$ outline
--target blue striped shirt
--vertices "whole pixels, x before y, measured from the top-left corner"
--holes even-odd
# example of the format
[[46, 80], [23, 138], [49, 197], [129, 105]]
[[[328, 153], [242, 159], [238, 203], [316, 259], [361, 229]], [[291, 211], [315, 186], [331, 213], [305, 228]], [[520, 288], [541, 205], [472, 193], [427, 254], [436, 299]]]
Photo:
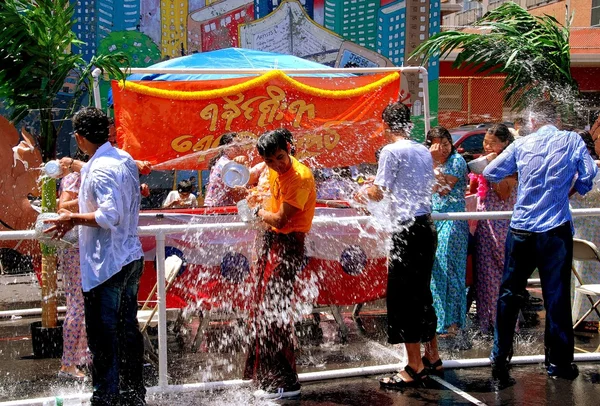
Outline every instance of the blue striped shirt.
[[518, 194], [511, 221], [511, 228], [533, 232], [545, 232], [571, 220], [568, 196], [571, 186], [581, 195], [586, 194], [593, 187], [593, 180], [598, 170], [583, 141], [577, 133], [558, 130], [554, 125], [545, 125], [533, 133], [515, 141], [485, 168], [483, 175], [488, 181], [496, 183], [510, 175], [518, 172]]

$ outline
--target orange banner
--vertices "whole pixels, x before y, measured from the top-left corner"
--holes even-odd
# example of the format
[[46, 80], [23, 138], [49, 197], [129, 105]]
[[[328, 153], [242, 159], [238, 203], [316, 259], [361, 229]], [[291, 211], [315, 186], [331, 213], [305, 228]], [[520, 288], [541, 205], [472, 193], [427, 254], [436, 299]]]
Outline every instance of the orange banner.
[[294, 135], [297, 157], [311, 167], [336, 167], [353, 165], [364, 162], [376, 162], [375, 151], [385, 143], [382, 133], [381, 116], [383, 110], [389, 103], [398, 100], [400, 77], [398, 73], [353, 77], [317, 78], [313, 77], [291, 78], [280, 71], [273, 71], [258, 77], [203, 81], [139, 82], [112, 83], [119, 146], [130, 153], [135, 159], [151, 161], [155, 169], [205, 170], [209, 160], [216, 152], [220, 137], [224, 133], [234, 131], [247, 139], [246, 147], [250, 156], [256, 161], [254, 142], [263, 132], [282, 127], [288, 128]]

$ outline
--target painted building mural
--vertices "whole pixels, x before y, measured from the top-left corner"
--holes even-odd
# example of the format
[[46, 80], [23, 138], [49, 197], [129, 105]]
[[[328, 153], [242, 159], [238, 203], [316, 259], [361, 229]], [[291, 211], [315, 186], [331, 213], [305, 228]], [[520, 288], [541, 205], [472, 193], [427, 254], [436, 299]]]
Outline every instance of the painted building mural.
[[[193, 53], [236, 47], [290, 54], [334, 67], [365, 67], [415, 65], [416, 61], [406, 61], [407, 57], [416, 45], [440, 29], [440, 0], [201, 0], [71, 0], [75, 8], [76, 34], [84, 43], [77, 50], [88, 60], [98, 52], [125, 52], [129, 54], [135, 67], [146, 67], [162, 60], [175, 58]], [[414, 116], [422, 116], [422, 90], [418, 75], [403, 75], [403, 91], [410, 93]], [[437, 111], [438, 65], [436, 60], [428, 66], [432, 112]]]

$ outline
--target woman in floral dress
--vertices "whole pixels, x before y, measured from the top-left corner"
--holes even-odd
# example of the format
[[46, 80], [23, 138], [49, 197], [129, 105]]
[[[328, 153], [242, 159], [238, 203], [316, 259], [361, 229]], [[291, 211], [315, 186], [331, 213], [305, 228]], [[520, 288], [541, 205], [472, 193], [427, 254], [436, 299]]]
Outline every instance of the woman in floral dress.
[[[59, 250], [59, 270], [62, 274], [63, 287], [65, 292], [67, 312], [63, 324], [63, 353], [59, 377], [81, 381], [85, 379], [85, 374], [77, 367], [91, 363], [89, 352], [87, 348], [87, 338], [85, 330], [84, 299], [81, 284], [80, 261], [78, 246]], [[72, 172], [63, 178], [60, 183], [58, 208], [78, 212], [78, 195], [80, 183], [80, 172]], [[81, 160], [86, 160], [81, 153]]]
[[[466, 313], [466, 270], [468, 235], [469, 231], [467, 221], [457, 221], [445, 220], [435, 222], [438, 233], [438, 245], [432, 274], [431, 289], [438, 321], [437, 326], [437, 334], [455, 336], [460, 328], [464, 326]], [[443, 127], [434, 127], [428, 132], [426, 143], [430, 150], [434, 161], [436, 180], [432, 202], [432, 209], [436, 212], [465, 212], [465, 196], [467, 184], [467, 165], [462, 156], [455, 150], [450, 133]]]
[[[479, 220], [475, 233], [475, 243], [476, 251], [475, 260], [477, 277], [476, 278], [476, 293], [477, 313], [480, 331], [485, 334], [491, 333], [495, 324], [498, 295], [504, 267], [505, 243], [509, 227], [510, 220]], [[478, 205], [477, 212], [494, 211], [511, 211], [516, 201], [516, 177], [510, 177], [496, 184], [489, 184], [482, 175], [470, 174], [472, 183], [477, 182]], [[505, 125], [497, 124], [488, 129], [483, 142], [484, 150], [489, 163], [496, 158], [513, 140], [513, 136]]]

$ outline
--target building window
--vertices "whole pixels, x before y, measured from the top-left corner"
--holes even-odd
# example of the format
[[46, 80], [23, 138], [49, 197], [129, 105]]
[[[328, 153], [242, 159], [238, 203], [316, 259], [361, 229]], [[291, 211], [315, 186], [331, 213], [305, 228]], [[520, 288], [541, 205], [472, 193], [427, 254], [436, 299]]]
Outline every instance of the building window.
[[596, 27], [600, 26], [600, 0], [592, 0], [591, 21], [591, 26], [595, 26]]

